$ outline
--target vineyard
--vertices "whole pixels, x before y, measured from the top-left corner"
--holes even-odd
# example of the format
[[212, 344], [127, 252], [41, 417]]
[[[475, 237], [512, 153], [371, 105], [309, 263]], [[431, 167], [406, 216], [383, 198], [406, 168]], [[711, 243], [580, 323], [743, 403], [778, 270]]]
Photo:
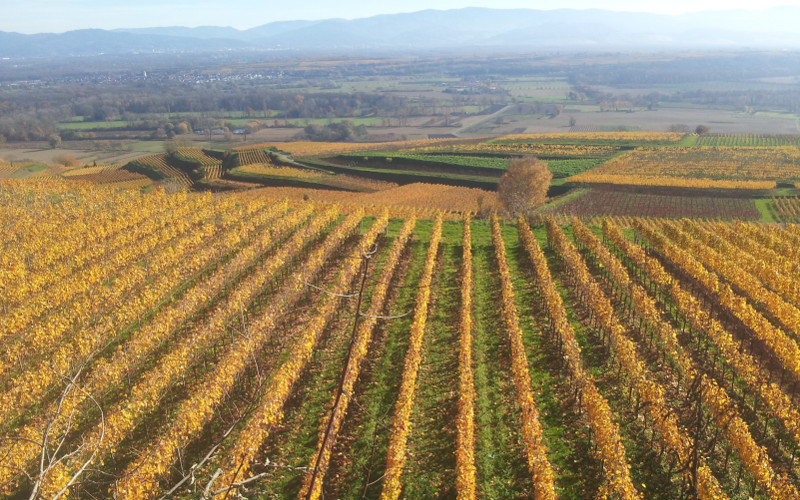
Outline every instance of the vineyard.
[[389, 161], [400, 160], [408, 160], [436, 164], [455, 165], [469, 168], [474, 167], [505, 170], [507, 163], [507, 158], [490, 158], [479, 156], [436, 154], [425, 154], [403, 153], [398, 154], [394, 152], [382, 151], [384, 152], [369, 152], [360, 156], [356, 154], [342, 155], [346, 158], [361, 159], [368, 162], [370, 158]]
[[412, 213], [429, 217], [437, 211], [447, 212], [445, 217], [449, 219], [463, 217], [462, 213], [486, 213], [501, 208], [495, 193], [479, 189], [447, 186], [448, 185], [415, 183], [402, 186], [381, 186], [380, 190], [373, 192], [356, 193], [352, 192], [286, 187], [269, 187], [252, 191], [251, 195], [279, 200], [284, 199], [335, 202], [349, 206], [365, 207], [369, 210], [387, 208], [391, 208], [393, 212], [405, 216]]
[[[434, 144], [444, 145], [465, 142], [465, 139], [429, 139], [427, 140], [415, 140], [388, 142], [360, 143], [326, 142], [298, 141], [283, 143], [269, 143], [252, 145], [236, 150], [243, 151], [254, 149], [276, 148], [289, 153], [297, 157], [323, 156], [365, 151], [378, 151], [388, 149], [403, 149], [427, 146]], [[473, 142], [481, 138], [471, 138], [466, 142]]]
[[701, 187], [732, 189], [769, 189], [775, 187], [776, 182], [793, 182], [800, 177], [800, 152], [796, 147], [783, 146], [779, 147], [715, 147], [638, 149], [617, 157], [592, 170], [573, 176], [569, 180], [573, 182], [689, 187]]
[[156, 181], [163, 181], [175, 184], [181, 188], [192, 188], [196, 180], [213, 181], [222, 178], [224, 173], [222, 157], [226, 153], [190, 147], [179, 147], [174, 153], [149, 155], [137, 158], [133, 161], [127, 164], [124, 168], [133, 172], [142, 174]]
[[649, 145], [649, 146], [674, 144], [682, 140], [686, 134], [677, 132], [623, 131], [615, 131], [611, 132], [589, 132], [521, 134], [502, 136], [493, 142], [502, 143], [533, 144], [540, 143], [563, 144], [573, 144], [577, 145], [586, 144], [605, 144], [616, 147], [623, 145]]
[[8, 162], [0, 161], [0, 177], [13, 178], [19, 171], [29, 169], [36, 166], [36, 164], [32, 162]]
[[137, 167], [142, 166], [145, 170], [145, 175], [154, 175], [158, 178], [166, 178], [176, 182], [180, 187], [187, 188], [192, 185], [192, 181], [186, 173], [170, 164], [168, 155], [164, 154], [155, 154], [138, 158], [127, 167], [139, 173]]
[[201, 149], [189, 147], [179, 147], [177, 150], [177, 156], [193, 160], [203, 166], [216, 166], [220, 164], [220, 160], [207, 154], [206, 152]]
[[[688, 217], [710, 219], [718, 218], [759, 219], [761, 215], [752, 199], [737, 196], [733, 193], [718, 192], [714, 193], [699, 189], [678, 189], [674, 187], [652, 187], [646, 191], [629, 186], [604, 185], [596, 187], [562, 204], [542, 209], [546, 213], [552, 215], [558, 214], [582, 217], [590, 217], [594, 215], [652, 217]], [[789, 211], [780, 213], [784, 221], [788, 219]], [[784, 203], [788, 207], [792, 206], [788, 199]]]
[[706, 135], [698, 137], [696, 144], [698, 146], [715, 146], [738, 147], [766, 147], [789, 146], [800, 146], [800, 136], [782, 135], [745, 134], [743, 135]]
[[244, 166], [254, 164], [271, 165], [271, 160], [268, 154], [262, 149], [243, 149], [237, 151], [237, 161], [240, 166]]
[[273, 198], [281, 193], [289, 198], [400, 207], [404, 214], [431, 215], [424, 210], [448, 210], [447, 218], [463, 216], [462, 212], [487, 213], [499, 206], [492, 195], [511, 158], [533, 155], [546, 162], [553, 177], [548, 193], [549, 200], [539, 213], [556, 217], [575, 216], [653, 217], [760, 220], [766, 222], [798, 222], [794, 201], [800, 194], [800, 159], [796, 145], [798, 136], [782, 135], [690, 134], [666, 132], [565, 132], [555, 133], [364, 143], [303, 141], [241, 145], [229, 150], [176, 146], [174, 152], [141, 156], [121, 167], [85, 165], [79, 168], [27, 162], [0, 162], [0, 178], [35, 179], [68, 179], [125, 188], [183, 190], [222, 192], [262, 188]]
[[312, 178], [319, 177], [321, 173], [312, 171], [289, 167], [285, 167], [275, 166], [270, 163], [263, 164], [259, 163], [250, 163], [237, 168], [235, 172], [249, 173], [266, 176], [288, 177], [305, 178]]
[[787, 197], [780, 197], [772, 200], [778, 214], [782, 221], [796, 223], [800, 223], [800, 199], [795, 197], [791, 198]]
[[[136, 187], [142, 187], [150, 185], [152, 181], [144, 175], [116, 168], [102, 167], [89, 167], [84, 169], [73, 170], [64, 174], [69, 180], [87, 182], [98, 184], [113, 184], [113, 187], [125, 187], [129, 188]], [[102, 168], [102, 170], [94, 171], [98, 168]], [[85, 170], [90, 172], [80, 172]]]
[[[475, 148], [476, 152], [482, 152], [485, 156], [475, 156], [466, 154], [452, 155], [442, 151], [437, 151], [430, 154], [422, 154], [414, 152], [372, 152], [357, 154], [340, 155], [340, 159], [348, 160], [350, 164], [383, 165], [378, 168], [387, 168], [398, 163], [411, 163], [415, 165], [424, 165], [426, 170], [437, 169], [445, 173], [450, 171], [468, 174], [483, 174], [490, 178], [499, 176], [506, 168], [510, 157], [532, 155], [547, 161], [548, 167], [555, 177], [560, 178], [578, 174], [601, 164], [606, 158], [593, 156], [597, 153], [582, 147], [560, 147], [558, 152], [544, 151], [540, 148], [532, 148], [525, 146], [504, 146], [497, 151], [492, 145], [480, 144], [480, 149]], [[545, 146], [545, 150], [554, 149]], [[502, 156], [492, 156], [498, 153]], [[610, 151], [609, 155], [617, 151]], [[412, 167], [405, 170], [414, 170]]]
[[[73, 182], [0, 180], [0, 351], [0, 492], [8, 498], [158, 498], [165, 494], [181, 498], [551, 498], [700, 499], [800, 498], [800, 289], [797, 285], [800, 233], [798, 226], [625, 217], [626, 229], [606, 217], [539, 222], [449, 215], [304, 201], [279, 201], [255, 195], [119, 190]], [[774, 203], [797, 214], [796, 198]]]
[[[430, 182], [430, 176], [439, 177], [443, 183], [488, 189], [492, 189], [506, 168], [509, 158], [533, 155], [546, 161], [555, 179], [563, 179], [592, 169], [620, 153], [621, 147], [602, 144], [606, 139], [597, 139], [601, 144], [586, 143], [591, 136], [577, 135], [551, 137], [525, 136], [542, 142], [534, 142], [517, 139], [507, 140], [503, 138], [496, 140], [470, 143], [434, 142], [428, 145], [396, 150], [362, 151], [342, 154], [326, 159], [327, 164], [317, 164], [322, 168], [327, 168], [359, 175], [383, 175], [398, 182]], [[548, 140], [561, 140], [567, 143], [549, 143]], [[580, 136], [579, 144], [569, 143]]]
[[463, 154], [502, 155], [532, 155], [545, 158], [573, 158], [577, 157], [592, 158], [604, 158], [612, 156], [620, 151], [619, 146], [607, 145], [577, 145], [568, 143], [569, 138], [562, 137], [559, 139], [567, 143], [554, 143], [546, 141], [557, 140], [553, 138], [542, 138], [542, 142], [515, 140], [497, 140], [474, 144], [459, 144], [447, 146], [434, 146], [418, 147], [410, 150], [416, 153], [427, 153], [438, 152]]

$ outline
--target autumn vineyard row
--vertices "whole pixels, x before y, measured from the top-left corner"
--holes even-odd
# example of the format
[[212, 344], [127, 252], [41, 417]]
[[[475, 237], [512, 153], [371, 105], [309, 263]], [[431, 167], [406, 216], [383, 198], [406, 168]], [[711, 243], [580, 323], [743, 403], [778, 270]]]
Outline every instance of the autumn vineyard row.
[[10, 498], [158, 498], [166, 494], [181, 498], [272, 497], [279, 498], [672, 498], [800, 498], [800, 410], [800, 290], [797, 286], [800, 228], [794, 225], [628, 218], [625, 229], [609, 218], [545, 220], [415, 218], [387, 208], [372, 212], [325, 203], [273, 201], [246, 195], [118, 191], [74, 183], [2, 181], [0, 189], [0, 447], [0, 493]]

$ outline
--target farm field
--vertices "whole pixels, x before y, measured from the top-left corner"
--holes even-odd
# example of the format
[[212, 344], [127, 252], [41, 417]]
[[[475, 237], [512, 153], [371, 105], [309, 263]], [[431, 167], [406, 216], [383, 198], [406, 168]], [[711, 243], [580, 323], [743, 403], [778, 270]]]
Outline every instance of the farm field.
[[695, 189], [659, 188], [644, 189], [628, 186], [603, 185], [594, 188], [571, 200], [543, 209], [544, 213], [586, 217], [597, 215], [646, 217], [664, 217], [675, 218], [686, 217], [711, 219], [715, 218], [759, 220], [761, 216], [754, 199], [743, 197], [734, 191], [714, 191]]
[[248, 191], [247, 196], [267, 198], [277, 200], [313, 201], [334, 202], [350, 207], [362, 207], [370, 212], [377, 213], [384, 208], [390, 208], [397, 214], [414, 214], [427, 217], [438, 211], [442, 211], [447, 219], [461, 219], [464, 213], [486, 213], [500, 208], [496, 193], [479, 189], [436, 184], [413, 183], [401, 186], [387, 187], [371, 192], [334, 191], [325, 189], [314, 189], [294, 187], [266, 187]]
[[[370, 32], [338, 39], [322, 54], [290, 48], [292, 36], [265, 50], [249, 50], [266, 41], [256, 28], [233, 50], [204, 52], [156, 47], [123, 56], [104, 50], [102, 55], [61, 58], [2, 57], [0, 101], [0, 499], [457, 499], [753, 500], [800, 499], [800, 136], [798, 53], [760, 48], [765, 36], [752, 37], [752, 49], [706, 51], [701, 42], [715, 33], [698, 30], [680, 52], [563, 51], [545, 43], [534, 53], [504, 54], [496, 36], [481, 56], [466, 44], [436, 56], [409, 52], [386, 58], [346, 49]], [[529, 156], [543, 160], [552, 174], [546, 201], [520, 219], [506, 213], [497, 187], [511, 160]], [[233, 33], [200, 26], [173, 34]], [[457, 33], [463, 25], [443, 26], [440, 34]], [[514, 43], [525, 44], [532, 34], [518, 32]], [[309, 21], [305, 34], [326, 35]], [[42, 37], [24, 52], [40, 52]]]
[[[639, 109], [634, 112], [618, 112], [610, 111], [602, 112], [598, 109], [590, 111], [570, 110], [571, 106], [566, 107], [564, 112], [552, 119], [542, 116], [530, 116], [520, 120], [510, 121], [503, 125], [484, 124], [473, 132], [477, 134], [508, 134], [521, 129], [525, 133], [550, 133], [562, 130], [586, 131], [643, 130], [668, 130], [671, 125], [679, 123], [708, 124], [714, 132], [729, 134], [798, 134], [797, 116], [792, 113], [784, 113], [778, 116], [766, 115], [751, 115], [736, 111], [699, 106], [695, 108], [687, 105], [678, 104], [674, 106], [665, 105], [656, 110]], [[570, 118], [575, 118], [576, 125], [570, 127]]]
[[686, 148], [640, 148], [616, 157], [597, 168], [570, 177], [571, 182], [589, 182], [653, 185], [680, 185], [690, 182], [699, 182], [699, 187], [732, 187], [739, 187], [753, 189], [770, 189], [776, 182], [793, 183], [800, 177], [800, 153], [796, 147], [790, 146], [768, 147], [729, 147], [702, 146]]
[[[796, 187], [796, 136], [752, 135], [708, 135], [656, 132], [567, 132], [540, 134], [518, 134], [489, 139], [443, 139], [372, 143], [338, 143], [301, 142], [246, 145], [230, 150], [179, 146], [174, 154], [160, 153], [135, 156], [131, 162], [97, 170], [118, 170], [116, 174], [88, 175], [96, 168], [87, 163], [75, 170], [52, 162], [0, 162], [0, 178], [66, 178], [96, 183], [116, 181], [115, 187], [130, 188], [165, 187], [170, 190], [233, 191], [266, 187], [259, 192], [275, 196], [282, 192], [290, 198], [351, 202], [365, 194], [376, 193], [373, 200], [363, 201], [374, 206], [402, 206], [408, 209], [431, 209], [479, 212], [491, 210], [494, 190], [509, 158], [534, 155], [545, 161], [553, 174], [548, 203], [540, 212], [561, 216], [569, 214], [590, 218], [597, 215], [721, 218], [741, 218], [768, 222], [797, 221], [791, 205], [800, 192]], [[400, 199], [392, 190], [399, 186], [441, 184], [451, 191], [447, 196]], [[465, 189], [463, 203], [455, 200], [456, 187]], [[478, 189], [486, 203], [478, 203]]]
[[483, 209], [474, 190], [493, 192], [510, 158], [533, 155], [546, 162], [553, 176], [549, 193], [550, 200], [541, 212], [557, 215], [571, 214], [590, 218], [596, 215], [721, 218], [740, 218], [770, 222], [796, 221], [795, 215], [787, 204], [800, 195], [797, 145], [800, 135], [701, 135], [670, 132], [571, 132], [509, 135], [493, 138], [455, 138], [371, 143], [319, 142], [259, 143], [227, 149], [191, 147], [183, 142], [173, 152], [138, 155], [126, 164], [108, 167], [121, 172], [101, 176], [89, 175], [90, 162], [77, 170], [52, 162], [1, 162], [0, 178], [69, 178], [78, 181], [77, 172], [87, 173], [80, 180], [99, 183], [117, 180], [116, 187], [145, 188], [164, 186], [169, 190], [226, 191], [267, 187], [261, 193], [284, 193], [292, 199], [342, 200], [359, 198], [362, 194], [388, 192], [374, 197], [379, 206], [396, 205], [417, 209], [424, 203], [413, 195], [403, 202], [390, 190], [407, 185], [437, 185], [466, 189], [464, 203], [456, 203], [452, 196], [426, 198], [432, 209], [479, 212]]
[[305, 201], [277, 201], [251, 192], [222, 194], [121, 190], [64, 181], [0, 180], [0, 221], [2, 225], [0, 343], [0, 487], [7, 498], [51, 497], [65, 490], [74, 498], [226, 497], [325, 498], [657, 498], [799, 498], [800, 293], [796, 285], [800, 233], [795, 225], [630, 218], [626, 229], [601, 216], [590, 227], [577, 218], [565, 223], [447, 216]]
[[[402, 184], [418, 182], [429, 183], [439, 182], [451, 185], [493, 190], [505, 169], [509, 158], [530, 155], [535, 155], [546, 161], [558, 185], [567, 177], [596, 167], [620, 152], [622, 147], [610, 145], [615, 137], [623, 145], [635, 140], [647, 144], [651, 142], [676, 141], [682, 138], [683, 134], [630, 133], [622, 134], [585, 133], [581, 134], [557, 134], [501, 137], [496, 139], [467, 141], [451, 140], [414, 141], [396, 144], [394, 149], [371, 148], [346, 152], [342, 149], [327, 148], [324, 144], [314, 149], [297, 150], [294, 145], [280, 146], [298, 152], [300, 163], [315, 168], [392, 181]], [[328, 153], [337, 153], [334, 157]]]
[[[81, 163], [91, 164], [95, 161], [99, 164], [123, 164], [143, 154], [136, 149], [138, 145], [132, 143], [130, 151], [103, 151], [84, 149], [73, 149], [67, 146], [59, 149], [52, 149], [42, 143], [40, 147], [33, 147], [29, 145], [20, 145], [20, 147], [9, 147], [9, 145], [0, 145], [0, 157], [7, 161], [11, 160], [15, 162], [30, 161], [34, 162], [51, 163], [56, 162], [58, 158], [64, 156], [73, 157]], [[164, 149], [162, 143], [154, 142], [155, 148], [150, 144], [141, 142], [141, 145], [156, 149], [159, 153]]]
[[800, 146], [800, 136], [794, 135], [775, 135], [753, 134], [731, 135], [714, 134], [700, 137], [697, 138], [696, 146], [720, 146], [759, 147], [794, 146]]
[[[162, 152], [161, 143], [173, 139], [203, 143], [205, 147], [230, 148], [248, 144], [285, 142], [308, 139], [307, 126], [325, 127], [347, 120], [360, 129], [356, 141], [368, 143], [447, 136], [470, 138], [526, 133], [538, 133], [693, 130], [702, 123], [714, 134], [798, 134], [798, 122], [792, 79], [780, 73], [783, 67], [792, 67], [791, 56], [771, 54], [747, 64], [758, 76], [729, 71], [726, 76], [703, 74], [718, 63], [718, 54], [703, 54], [711, 66], [698, 73], [687, 66], [698, 62], [697, 55], [685, 53], [656, 58], [625, 55], [592, 58], [557, 55], [539, 58], [481, 56], [468, 63], [460, 58], [438, 57], [348, 60], [335, 57], [284, 61], [240, 61], [232, 65], [200, 60], [190, 71], [199, 81], [184, 73], [186, 68], [169, 67], [168, 74], [169, 90], [138, 86], [139, 70], [131, 69], [121, 84], [127, 99], [120, 99], [116, 88], [105, 88], [93, 99], [79, 94], [80, 106], [70, 99], [81, 85], [66, 73], [56, 76], [63, 93], [52, 95], [47, 87], [33, 87], [24, 106], [26, 114], [46, 110], [40, 123], [15, 115], [1, 131], [7, 142], [0, 144], [0, 157], [47, 162], [49, 140], [60, 137], [62, 148], [81, 152], [72, 155], [108, 163], [121, 163], [126, 150]], [[644, 64], [654, 71], [642, 82], [611, 81], [626, 73], [629, 64]], [[220, 89], [199, 105], [195, 85], [204, 79]], [[19, 99], [12, 89], [0, 93], [2, 101], [14, 104]], [[229, 88], [222, 89], [222, 81], [228, 79]], [[675, 69], [683, 76], [675, 82]], [[362, 72], [365, 66], [373, 66], [369, 73]]]
[[[438, 169], [445, 174], [448, 170], [469, 173], [482, 173], [488, 177], [499, 176], [505, 171], [510, 155], [532, 154], [521, 148], [505, 147], [507, 156], [488, 156], [497, 153], [487, 152], [487, 145], [481, 144], [474, 149], [478, 153], [483, 152], [484, 156], [478, 155], [454, 155], [443, 152], [438, 152], [430, 154], [422, 154], [401, 152], [397, 154], [392, 152], [340, 155], [337, 159], [347, 161], [348, 165], [382, 165], [387, 168], [400, 163], [409, 163], [413, 165], [423, 165], [430, 169]], [[602, 163], [604, 158], [585, 157], [579, 152], [562, 152], [560, 156], [554, 152], [552, 157], [545, 154], [534, 155], [548, 162], [548, 167], [555, 177], [564, 178], [590, 169]], [[404, 167], [410, 170], [414, 168]]]

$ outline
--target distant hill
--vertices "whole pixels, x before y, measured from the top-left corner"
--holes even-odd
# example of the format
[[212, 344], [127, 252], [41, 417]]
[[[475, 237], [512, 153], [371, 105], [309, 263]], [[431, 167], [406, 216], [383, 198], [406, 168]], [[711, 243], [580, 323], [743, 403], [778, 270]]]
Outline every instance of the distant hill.
[[14, 33], [0, 32], [0, 57], [9, 58], [65, 57], [76, 56], [88, 56], [104, 54], [126, 54], [148, 52], [199, 52], [246, 48], [245, 44], [235, 40], [205, 39], [158, 35], [146, 35], [100, 30], [77, 30], [59, 34], [45, 34], [25, 35]]
[[452, 10], [427, 10], [411, 13], [384, 15], [352, 20], [332, 19], [317, 21], [274, 22], [246, 30], [223, 27], [163, 27], [112, 30], [80, 30], [59, 34], [25, 35], [0, 31], [0, 57], [9, 58], [75, 56], [153, 52], [192, 52], [283, 49], [309, 51], [369, 51], [404, 52], [464, 49], [473, 50], [619, 50], [730, 49], [754, 48], [793, 49], [800, 48], [800, 34], [795, 21], [800, 18], [800, 7], [779, 7], [760, 11], [737, 10], [693, 13], [676, 16], [610, 11], [596, 9], [576, 10], [568, 9], [552, 10], [467, 8]]

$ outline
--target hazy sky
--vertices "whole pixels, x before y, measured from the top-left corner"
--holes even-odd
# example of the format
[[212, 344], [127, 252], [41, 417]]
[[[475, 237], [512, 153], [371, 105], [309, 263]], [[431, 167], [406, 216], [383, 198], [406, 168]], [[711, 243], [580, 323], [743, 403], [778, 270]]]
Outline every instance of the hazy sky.
[[406, 0], [400, 2], [340, 0], [296, 0], [292, 1], [224, 0], [0, 0], [0, 30], [24, 33], [59, 32], [85, 28], [100, 28], [104, 29], [169, 26], [231, 26], [238, 29], [245, 29], [281, 20], [312, 20], [330, 18], [342, 18], [351, 19], [396, 12], [410, 12], [427, 9], [450, 9], [472, 6], [499, 8], [526, 8], [537, 9], [568, 8], [598, 8], [622, 11], [642, 11], [675, 14], [705, 10], [732, 9], [762, 9], [778, 5], [800, 6], [800, 0], [717, 0], [713, 1], [693, 0], [676, 0], [657, 2], [637, 0], [560, 0], [557, 4], [551, 0]]

